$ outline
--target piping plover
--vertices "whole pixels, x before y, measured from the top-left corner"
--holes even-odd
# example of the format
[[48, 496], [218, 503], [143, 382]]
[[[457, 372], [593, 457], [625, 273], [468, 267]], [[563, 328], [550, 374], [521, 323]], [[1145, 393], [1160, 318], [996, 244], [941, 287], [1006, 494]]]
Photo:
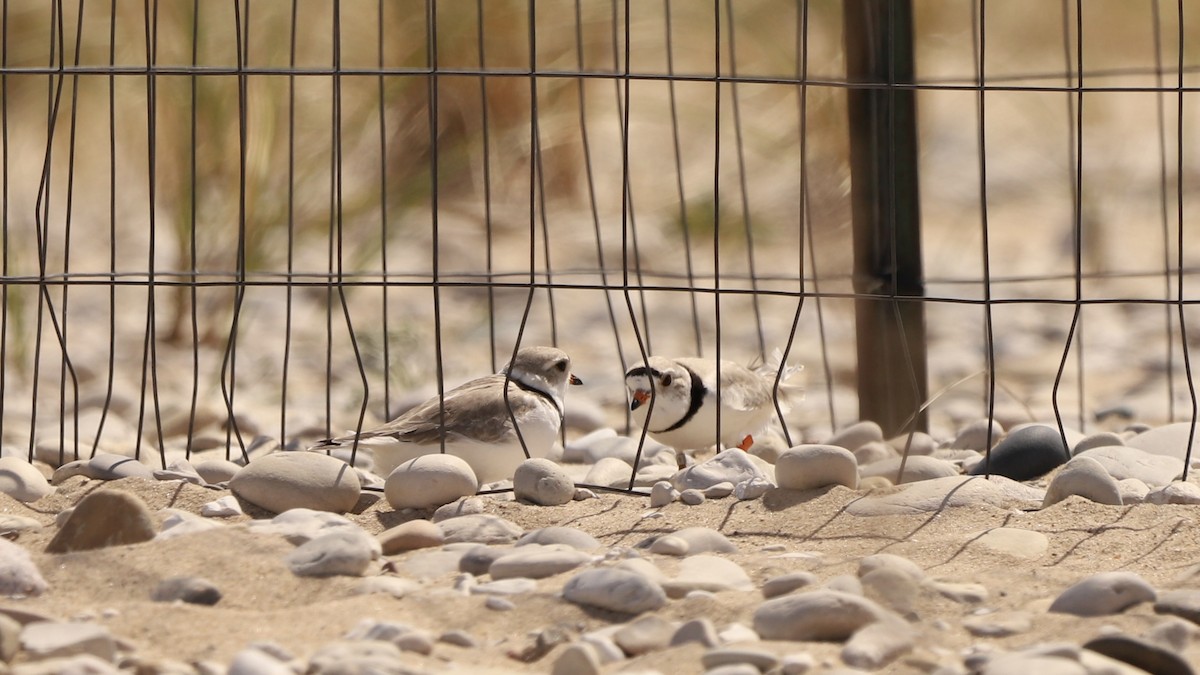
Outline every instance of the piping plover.
[[648, 431], [652, 438], [681, 452], [685, 450], [705, 449], [717, 443], [717, 411], [720, 410], [720, 443], [727, 447], [749, 448], [755, 435], [764, 433], [774, 414], [773, 391], [777, 373], [783, 368], [779, 389], [779, 406], [785, 413], [803, 390], [802, 385], [786, 383], [789, 377], [800, 370], [803, 366], [785, 367], [781, 362], [781, 355], [777, 351], [772, 361], [755, 370], [723, 359], [720, 366], [720, 391], [718, 395], [716, 361], [702, 358], [667, 358], [653, 355], [644, 363], [630, 367], [624, 378], [630, 395], [630, 408], [637, 423], [644, 427], [652, 396], [654, 400]]
[[[544, 457], [549, 454], [558, 436], [564, 413], [564, 398], [567, 384], [580, 385], [582, 381], [570, 372], [570, 357], [556, 348], [535, 346], [520, 349], [511, 363], [498, 373], [470, 381], [444, 393], [444, 424], [439, 422], [442, 408], [437, 395], [380, 427], [356, 434], [360, 445], [371, 450], [375, 460], [375, 473], [385, 477], [398, 465], [415, 457], [441, 452], [441, 433], [445, 429], [445, 451], [466, 460], [471, 466], [481, 484], [511, 478], [515, 469], [526, 457], [521, 444], [522, 439], [531, 457]], [[313, 450], [323, 450], [333, 446], [347, 446], [355, 440], [354, 433], [318, 443]], [[520, 438], [513, 427], [512, 416], [519, 422]], [[507, 380], [507, 406], [504, 398]]]

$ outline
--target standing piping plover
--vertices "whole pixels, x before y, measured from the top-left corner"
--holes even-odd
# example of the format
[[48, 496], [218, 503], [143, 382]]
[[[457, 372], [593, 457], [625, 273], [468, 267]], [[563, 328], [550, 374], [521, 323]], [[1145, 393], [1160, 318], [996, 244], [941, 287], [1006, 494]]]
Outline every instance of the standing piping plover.
[[[775, 413], [773, 391], [777, 374], [782, 370], [779, 389], [779, 406], [785, 413], [804, 389], [800, 384], [787, 384], [787, 379], [800, 370], [803, 366], [787, 367], [781, 363], [781, 355], [777, 351], [773, 361], [754, 370], [727, 360], [720, 361], [720, 392], [717, 388], [717, 369], [715, 360], [688, 357], [672, 359], [652, 355], [645, 363], [629, 368], [624, 378], [630, 395], [630, 410], [639, 425], [646, 426], [650, 400], [654, 399], [648, 431], [653, 438], [681, 453], [685, 450], [704, 449], [719, 443], [727, 447], [749, 448], [755, 435], [764, 433]], [[721, 439], [717, 438], [717, 412], [719, 408]]]
[[[444, 408], [437, 395], [378, 428], [322, 441], [311, 449], [318, 450], [350, 445], [357, 438], [360, 446], [371, 450], [375, 460], [375, 472], [385, 478], [397, 465], [422, 455], [439, 453], [444, 429], [446, 453], [456, 455], [469, 463], [481, 484], [511, 478], [515, 469], [526, 457], [521, 440], [532, 457], [544, 457], [549, 454], [558, 436], [564, 413], [564, 398], [567, 384], [580, 385], [582, 381], [570, 372], [570, 358], [563, 351], [549, 347], [527, 347], [519, 350], [512, 362], [498, 373], [470, 381], [444, 393]], [[513, 416], [519, 424], [520, 439], [512, 424]]]

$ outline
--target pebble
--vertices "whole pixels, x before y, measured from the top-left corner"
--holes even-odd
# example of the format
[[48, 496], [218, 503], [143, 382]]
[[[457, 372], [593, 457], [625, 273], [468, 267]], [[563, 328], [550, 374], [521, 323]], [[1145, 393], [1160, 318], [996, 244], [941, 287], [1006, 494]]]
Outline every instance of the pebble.
[[281, 513], [294, 508], [302, 508], [339, 513], [350, 511], [357, 504], [361, 490], [361, 484], [356, 473], [344, 462], [322, 454], [309, 452], [275, 452], [256, 459], [240, 470], [229, 482], [229, 487], [236, 496], [271, 512]]
[[868, 670], [877, 670], [889, 664], [899, 657], [913, 650], [916, 638], [916, 631], [905, 622], [894, 618], [887, 618], [867, 625], [853, 634], [842, 649], [841, 658], [848, 665]]
[[682, 529], [670, 534], [647, 540], [638, 546], [647, 545], [650, 552], [662, 555], [683, 556], [714, 552], [728, 553], [737, 551], [737, 547], [721, 533], [708, 527], [690, 527]]
[[963, 626], [968, 632], [977, 637], [999, 638], [1026, 633], [1033, 627], [1032, 617], [1026, 612], [1018, 611], [1001, 612], [969, 617], [962, 621]]
[[755, 477], [739, 482], [734, 486], [733, 495], [737, 499], [743, 501], [755, 500], [763, 497], [766, 493], [775, 488], [775, 485], [765, 478]]
[[476, 496], [462, 498], [450, 503], [442, 505], [435, 510], [430, 520], [435, 523], [455, 517], [469, 515], [481, 514], [485, 512], [486, 508], [484, 499]]
[[1183, 461], [1173, 457], [1153, 454], [1139, 449], [1122, 445], [1107, 445], [1085, 449], [1078, 453], [1076, 457], [1089, 457], [1101, 463], [1109, 474], [1116, 480], [1139, 479], [1148, 485], [1157, 487], [1169, 484], [1180, 476], [1183, 468]]
[[239, 472], [242, 466], [222, 458], [205, 459], [194, 464], [195, 471], [206, 483], [211, 484], [227, 483]]
[[1031, 480], [1042, 476], [1066, 462], [1068, 453], [1058, 429], [1046, 425], [1032, 424], [1015, 429], [990, 450], [990, 460], [985, 459], [974, 466], [969, 473], [973, 475], [983, 475], [987, 472], [1019, 481]]
[[86, 495], [79, 501], [46, 548], [47, 553], [63, 553], [145, 542], [155, 538], [156, 524], [153, 516], [144, 502], [132, 493], [110, 490], [99, 490]]
[[1138, 575], [1132, 572], [1103, 572], [1086, 578], [1070, 586], [1059, 595], [1049, 607], [1049, 611], [1087, 617], [1116, 614], [1143, 602], [1155, 602], [1156, 594], [1154, 588]]
[[472, 514], [447, 519], [438, 523], [443, 532], [445, 543], [471, 542], [485, 544], [499, 544], [514, 543], [524, 532], [518, 525], [501, 517], [490, 514]]
[[895, 459], [899, 456], [896, 450], [888, 443], [881, 441], [874, 441], [865, 444], [854, 450], [852, 454], [854, 455], [859, 466], [863, 467], [885, 461]]
[[591, 535], [577, 528], [562, 526], [550, 526], [529, 531], [522, 535], [516, 542], [517, 547], [532, 544], [561, 544], [582, 551], [595, 551], [602, 548], [602, 544]]
[[590, 467], [583, 480], [583, 484], [623, 489], [628, 487], [633, 476], [633, 469], [631, 465], [620, 459], [612, 457], [604, 457]]
[[419, 456], [401, 463], [387, 475], [385, 486], [385, 497], [390, 505], [397, 510], [409, 508], [416, 509], [433, 509], [474, 494], [479, 490], [480, 484], [470, 464], [460, 457], [446, 453], [434, 453]]
[[706, 651], [701, 657], [701, 665], [710, 672], [718, 667], [740, 664], [745, 664], [753, 667], [756, 672], [766, 672], [779, 665], [779, 657], [768, 651], [745, 647], [719, 647]]
[[821, 641], [843, 641], [865, 626], [888, 617], [889, 613], [874, 602], [858, 595], [831, 590], [816, 590], [774, 598], [766, 601], [755, 610], [753, 617], [755, 631], [764, 640]]
[[726, 481], [727, 482], [718, 483], [702, 490], [704, 497], [708, 499], [721, 499], [727, 497], [733, 493], [735, 487], [734, 483]]
[[352, 589], [351, 593], [358, 595], [377, 594], [388, 594], [394, 598], [402, 598], [422, 588], [420, 583], [410, 579], [392, 576], [376, 576], [365, 578]]
[[714, 647], [721, 644], [715, 626], [709, 618], [697, 618], [685, 622], [679, 626], [672, 635], [668, 645], [673, 647], [691, 643], [697, 643], [704, 647]]
[[636, 614], [661, 608], [666, 604], [666, 595], [662, 587], [640, 574], [613, 568], [596, 568], [580, 572], [567, 581], [562, 592], [565, 599], [575, 604], [623, 613]]
[[295, 671], [289, 663], [290, 659], [257, 647], [250, 647], [237, 653], [231, 663], [226, 675], [294, 675]]
[[989, 446], [989, 437], [992, 448], [1004, 437], [1004, 429], [998, 421], [985, 419], [976, 420], [961, 427], [948, 447], [956, 449], [966, 449], [984, 452]]
[[544, 506], [553, 506], [565, 504], [573, 500], [575, 493], [575, 485], [566, 471], [554, 461], [543, 458], [525, 459], [516, 469], [513, 478], [514, 495], [517, 499]]
[[833, 485], [841, 485], [854, 489], [858, 487], [859, 477], [857, 461], [852, 453], [845, 448], [833, 445], [801, 445], [789, 449], [780, 455], [775, 466], [776, 482], [781, 489], [808, 490], [826, 487]]
[[[1172, 457], [1182, 462], [1186, 457], [1188, 446], [1188, 440], [1192, 433], [1191, 422], [1178, 422], [1149, 429], [1125, 440], [1125, 445], [1145, 451], [1151, 454]], [[1196, 437], [1200, 437], [1199, 430]]]
[[[867, 466], [860, 467], [860, 476], [865, 477], [881, 476], [889, 479], [895, 485], [959, 475], [959, 470], [954, 464], [934, 457], [921, 455], [909, 456], [906, 461], [899, 457], [895, 457], [883, 460]], [[899, 473], [903, 461], [903, 475]]]
[[1122, 501], [1118, 484], [1101, 463], [1089, 456], [1081, 455], [1071, 459], [1054, 475], [1049, 484], [1042, 504], [1043, 508], [1057, 503], [1071, 496], [1078, 496], [1100, 504], [1121, 505]]
[[1150, 491], [1150, 487], [1144, 482], [1136, 478], [1129, 478], [1118, 481], [1118, 487], [1121, 497], [1123, 505], [1139, 504], [1144, 502]]
[[151, 595], [151, 599], [157, 602], [169, 602], [180, 601], [185, 603], [210, 606], [217, 604], [222, 596], [221, 592], [212, 582], [198, 577], [177, 576], [169, 577], [158, 583]]
[[650, 495], [650, 506], [653, 508], [659, 508], [667, 505], [679, 498], [680, 492], [673, 487], [668, 481], [660, 481], [655, 483], [652, 487]]
[[815, 574], [803, 571], [797, 571], [773, 577], [767, 580], [763, 585], [761, 591], [765, 598], [771, 598], [787, 594], [804, 587], [814, 585], [818, 580]]
[[438, 641], [444, 643], [467, 649], [473, 649], [478, 647], [479, 643], [471, 634], [464, 630], [458, 629], [453, 629], [445, 632], [438, 636]]
[[509, 553], [498, 558], [489, 566], [488, 571], [493, 579], [523, 578], [540, 579], [564, 573], [592, 561], [592, 556], [576, 549], [559, 545], [528, 545], [515, 549]]
[[40, 471], [28, 461], [15, 457], [0, 457], [0, 492], [18, 501], [26, 503], [33, 502], [52, 493], [54, 489]]
[[1128, 635], [1119, 634], [1100, 636], [1083, 644], [1083, 649], [1098, 653], [1155, 675], [1193, 675], [1194, 672], [1187, 662], [1176, 652], [1147, 640]]
[[646, 614], [618, 628], [613, 634], [613, 640], [627, 657], [633, 657], [666, 648], [675, 632], [676, 628], [672, 623], [654, 614]]
[[724, 558], [707, 555], [694, 555], [683, 560], [680, 564], [677, 576], [661, 585], [670, 598], [680, 598], [695, 590], [715, 592], [726, 591], [749, 591], [754, 589], [754, 585], [747, 573], [737, 563]]
[[692, 488], [684, 490], [680, 493], [679, 500], [683, 503], [690, 506], [697, 506], [706, 501], [706, 495], [699, 489]]
[[880, 442], [884, 440], [882, 429], [875, 421], [860, 421], [842, 429], [826, 440], [821, 444], [836, 446], [852, 451], [870, 442]]
[[298, 576], [310, 577], [341, 576], [360, 576], [365, 574], [373, 562], [381, 556], [380, 543], [375, 538], [357, 529], [338, 529], [304, 543], [287, 555], [285, 561], [291, 571]]
[[442, 529], [436, 524], [424, 519], [416, 519], [399, 524], [376, 535], [381, 547], [383, 555], [393, 555], [412, 550], [441, 546], [444, 540]]
[[1072, 456], [1076, 456], [1085, 451], [1094, 448], [1120, 446], [1125, 446], [1124, 438], [1120, 435], [1114, 432], [1108, 431], [1104, 431], [1087, 436], [1075, 444], [1072, 448], [1071, 452]]
[[107, 628], [96, 623], [40, 621], [26, 624], [20, 634], [21, 649], [33, 660], [40, 660], [84, 654], [92, 656], [108, 663], [113, 663], [117, 655], [117, 644]]
[[206, 504], [201, 507], [201, 515], [207, 517], [219, 517], [219, 518], [240, 516], [245, 514], [237, 498], [232, 495], [227, 495]]
[[914, 431], [911, 435], [911, 442], [909, 434], [904, 434], [890, 438], [886, 442], [898, 455], [919, 456], [928, 456], [936, 452], [939, 446], [938, 441], [929, 434], [921, 431]]
[[925, 572], [920, 566], [908, 559], [894, 554], [881, 553], [868, 556], [860, 559], [856, 574], [861, 578], [873, 572], [884, 570], [892, 570], [919, 583], [925, 579]]
[[671, 480], [673, 487], [681, 492], [688, 489], [705, 490], [717, 484], [728, 482], [735, 485], [743, 481], [754, 479], [771, 479], [771, 465], [759, 458], [735, 448], [731, 448], [720, 452], [705, 461], [694, 464], [675, 474]]
[[1200, 590], [1185, 589], [1164, 590], [1158, 594], [1154, 604], [1154, 611], [1159, 614], [1167, 614], [1183, 618], [1195, 624], [1200, 625]]
[[485, 608], [494, 611], [513, 611], [516, 607], [515, 603], [508, 599], [500, 596], [496, 596], [492, 595], [487, 597], [484, 604]]
[[81, 459], [69, 462], [56, 469], [50, 481], [54, 485], [58, 485], [67, 478], [77, 475], [83, 475], [91, 479], [107, 481], [133, 477], [154, 480], [153, 470], [148, 466], [131, 457], [119, 454], [105, 453], [100, 453], [88, 459]]
[[48, 584], [27, 550], [5, 538], [0, 538], [0, 596], [11, 598], [21, 598], [38, 596], [47, 590]]
[[378, 640], [365, 640], [331, 642], [323, 645], [316, 650], [308, 660], [307, 672], [315, 674], [354, 673], [399, 673], [410, 672], [406, 665], [406, 659], [398, 646], [390, 642]]
[[1184, 504], [1193, 505], [1200, 504], [1200, 487], [1193, 483], [1177, 481], [1148, 492], [1144, 499], [1144, 503], [1155, 504]]
[[299, 545], [335, 530], [349, 529], [359, 531], [359, 527], [344, 516], [334, 513], [303, 508], [295, 508], [280, 514], [269, 520], [253, 520], [248, 523], [249, 528], [257, 534], [276, 535], [281, 536], [294, 545]]
[[537, 587], [537, 581], [531, 578], [517, 577], [481, 583], [471, 586], [469, 592], [473, 595], [484, 595], [507, 596], [521, 595], [535, 591]]
[[578, 642], [570, 645], [561, 652], [556, 659], [551, 670], [551, 675], [599, 675], [601, 671], [600, 659], [596, 652], [595, 647], [589, 644]]

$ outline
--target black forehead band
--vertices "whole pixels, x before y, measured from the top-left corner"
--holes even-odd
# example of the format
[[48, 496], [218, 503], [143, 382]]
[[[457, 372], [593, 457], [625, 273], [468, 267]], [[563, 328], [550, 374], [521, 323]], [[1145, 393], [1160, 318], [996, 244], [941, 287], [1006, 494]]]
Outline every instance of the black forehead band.
[[627, 373], [626, 377], [643, 376], [649, 375], [660, 380], [664, 373], [652, 367], [639, 366], [631, 369]]

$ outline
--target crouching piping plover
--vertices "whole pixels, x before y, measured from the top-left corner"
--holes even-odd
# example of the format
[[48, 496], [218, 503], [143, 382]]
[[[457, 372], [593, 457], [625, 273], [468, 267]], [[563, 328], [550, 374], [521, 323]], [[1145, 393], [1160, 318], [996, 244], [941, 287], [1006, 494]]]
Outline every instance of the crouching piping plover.
[[[435, 396], [380, 427], [319, 442], [312, 450], [325, 450], [334, 446], [348, 446], [357, 438], [360, 446], [370, 449], [375, 459], [375, 473], [385, 477], [398, 465], [422, 455], [440, 453], [443, 429], [446, 453], [456, 455], [469, 463], [481, 484], [511, 478], [515, 469], [526, 457], [522, 447], [522, 439], [531, 457], [544, 457], [549, 454], [558, 436], [564, 413], [564, 398], [567, 384], [578, 385], [583, 382], [570, 372], [570, 356], [557, 348], [535, 346], [520, 349], [513, 360], [498, 373], [472, 380], [444, 393], [444, 418], [440, 417], [443, 407]], [[512, 423], [514, 416], [519, 426], [520, 438]], [[504, 398], [507, 380], [507, 404]]]
[[[630, 396], [630, 408], [637, 423], [645, 427], [650, 399], [654, 397], [648, 432], [656, 440], [675, 449], [679, 454], [686, 450], [705, 449], [719, 442], [726, 447], [750, 448], [754, 435], [764, 433], [774, 414], [773, 391], [777, 374], [782, 370], [779, 389], [779, 406], [785, 413], [803, 392], [803, 385], [787, 383], [787, 379], [804, 367], [800, 366], [789, 367], [782, 364], [782, 356], [777, 350], [772, 360], [755, 370], [727, 360], [720, 361], [720, 391], [717, 387], [717, 369], [715, 360], [688, 357], [672, 359], [658, 356], [650, 356], [645, 363], [632, 367], [626, 372], [625, 380]], [[717, 439], [717, 420], [719, 408], [721, 438]]]

